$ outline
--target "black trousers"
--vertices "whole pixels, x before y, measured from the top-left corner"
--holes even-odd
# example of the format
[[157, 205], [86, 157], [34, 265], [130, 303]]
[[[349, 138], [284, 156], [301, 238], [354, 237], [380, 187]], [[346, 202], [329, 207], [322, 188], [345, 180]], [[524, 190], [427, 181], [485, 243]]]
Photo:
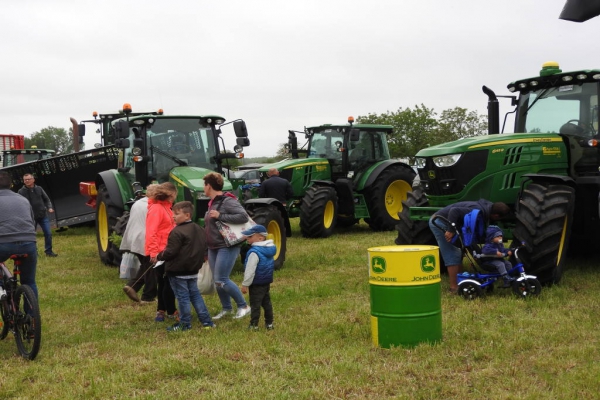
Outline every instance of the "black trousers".
[[257, 285], [249, 285], [249, 299], [251, 310], [251, 318], [250, 325], [257, 326], [260, 318], [261, 310], [261, 306], [264, 310], [265, 325], [269, 325], [273, 323], [273, 310], [270, 295], [270, 282], [269, 284]]
[[154, 271], [149, 271], [146, 273], [147, 269], [151, 268], [150, 257], [137, 254], [136, 255], [141, 265], [138, 274], [127, 282], [127, 286], [132, 287], [137, 293], [143, 286], [143, 290], [141, 300], [144, 301], [151, 301], [155, 299], [157, 295], [157, 279]]
[[158, 298], [157, 311], [166, 311], [167, 315], [173, 315], [176, 310], [175, 296], [171, 286], [168, 278], [165, 274], [164, 263], [154, 269], [158, 283]]

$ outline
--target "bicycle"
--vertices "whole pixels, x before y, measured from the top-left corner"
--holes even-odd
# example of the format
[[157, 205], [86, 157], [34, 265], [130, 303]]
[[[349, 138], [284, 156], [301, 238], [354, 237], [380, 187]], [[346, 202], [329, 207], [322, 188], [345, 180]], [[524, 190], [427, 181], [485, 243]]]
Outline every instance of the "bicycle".
[[37, 355], [39, 351], [41, 342], [41, 319], [38, 301], [33, 290], [30, 286], [19, 283], [20, 271], [20, 265], [27, 254], [16, 254], [8, 257], [13, 260], [14, 269], [12, 274], [3, 261], [0, 264], [0, 270], [2, 274], [2, 279], [0, 282], [0, 311], [2, 319], [2, 327], [0, 333], [0, 340], [5, 339], [9, 331], [14, 335], [19, 353], [25, 358], [32, 361]]

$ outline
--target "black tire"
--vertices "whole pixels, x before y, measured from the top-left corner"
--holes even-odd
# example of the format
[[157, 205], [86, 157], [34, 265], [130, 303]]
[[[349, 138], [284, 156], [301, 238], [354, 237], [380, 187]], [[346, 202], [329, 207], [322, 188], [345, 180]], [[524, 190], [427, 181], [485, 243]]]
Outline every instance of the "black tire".
[[336, 191], [332, 187], [318, 186], [312, 186], [307, 191], [303, 198], [300, 210], [300, 227], [302, 235], [307, 238], [324, 238], [328, 237], [332, 234], [337, 222], [338, 199]]
[[403, 209], [403, 201], [407, 199], [407, 193], [412, 192], [412, 184], [415, 174], [411, 168], [401, 165], [391, 165], [380, 174], [372, 185], [364, 190], [365, 199], [370, 217], [366, 220], [372, 230], [377, 231], [392, 231], [399, 222], [399, 214]]
[[0, 340], [1, 340], [5, 339], [9, 331], [9, 323], [10, 325], [9, 316], [9, 312], [8, 308], [9, 306], [9, 302], [7, 301], [3, 301], [0, 305], [0, 311], [2, 319], [3, 324], [0, 333]]
[[429, 226], [428, 221], [421, 221], [411, 220], [409, 216], [410, 214], [409, 209], [412, 207], [424, 207], [428, 206], [428, 201], [423, 191], [419, 188], [415, 188], [412, 192], [407, 192], [407, 198], [402, 203], [402, 210], [398, 213], [399, 219], [396, 229], [399, 233], [395, 240], [395, 244], [400, 245], [422, 244], [437, 245], [437, 242]]
[[96, 233], [99, 256], [102, 262], [107, 265], [119, 265], [121, 256], [120, 250], [109, 239], [112, 233], [114, 233], [114, 228], [117, 223], [117, 219], [123, 214], [122, 210], [112, 204], [108, 191], [105, 185], [100, 185], [98, 191], [96, 209]]
[[41, 319], [39, 307], [37, 299], [32, 289], [27, 285], [21, 285], [16, 288], [14, 301], [18, 309], [16, 318], [15, 335], [17, 346], [20, 354], [26, 359], [33, 360], [37, 355], [39, 351], [41, 343]]
[[265, 226], [269, 235], [268, 238], [273, 240], [277, 248], [277, 252], [274, 257], [274, 268], [277, 270], [281, 268], [285, 261], [287, 246], [287, 235], [284, 220], [281, 214], [277, 208], [273, 206], [267, 206], [254, 209], [252, 219], [258, 224]]
[[462, 297], [467, 300], [473, 300], [477, 298], [482, 296], [483, 292], [479, 284], [473, 282], [467, 281], [462, 281], [458, 286], [458, 294]]
[[536, 279], [532, 278], [528, 278], [520, 281], [515, 281], [511, 284], [513, 293], [522, 298], [526, 298], [538, 296], [540, 295], [542, 288], [541, 283]]
[[524, 189], [516, 211], [516, 225], [514, 231], [515, 244], [525, 243], [525, 248], [519, 254], [527, 272], [536, 276], [542, 284], [551, 284], [558, 283], [561, 279], [567, 254], [571, 231], [575, 193], [571, 186], [556, 184], [531, 183]]

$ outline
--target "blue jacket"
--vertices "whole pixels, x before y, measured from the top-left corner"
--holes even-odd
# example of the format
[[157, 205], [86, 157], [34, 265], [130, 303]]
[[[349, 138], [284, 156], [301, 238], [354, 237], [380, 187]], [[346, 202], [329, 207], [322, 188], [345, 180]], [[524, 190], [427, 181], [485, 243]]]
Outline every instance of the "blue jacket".
[[248, 257], [253, 253], [257, 255], [259, 259], [254, 275], [254, 278], [251, 284], [267, 284], [273, 282], [274, 262], [273, 258], [276, 253], [276, 246], [251, 246], [246, 256], [244, 264], [246, 265], [248, 261]]
[[504, 255], [502, 256], [506, 256], [509, 250], [505, 248], [502, 243], [494, 243], [493, 239], [498, 236], [502, 236], [503, 232], [498, 226], [494, 225], [489, 225], [486, 231], [486, 242], [482, 249], [482, 254], [489, 255], [496, 255], [498, 251]]

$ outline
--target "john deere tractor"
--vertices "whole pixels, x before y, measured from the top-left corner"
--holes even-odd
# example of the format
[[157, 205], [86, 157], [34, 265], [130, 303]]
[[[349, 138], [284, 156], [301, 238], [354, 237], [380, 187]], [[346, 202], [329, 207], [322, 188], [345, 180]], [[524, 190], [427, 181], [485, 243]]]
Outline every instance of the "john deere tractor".
[[[249, 145], [249, 141], [245, 123], [241, 120], [232, 121], [236, 137], [234, 152], [227, 152], [221, 133], [221, 127], [228, 124], [223, 117], [212, 115], [164, 115], [162, 111], [149, 113], [131, 113], [131, 105], [125, 104], [121, 113], [101, 115], [81, 124], [73, 123], [81, 136], [85, 130], [85, 123], [96, 123], [105, 143], [112, 143], [119, 152], [118, 168], [100, 172], [93, 182], [82, 182], [80, 186], [82, 194], [90, 197], [89, 204], [96, 207], [96, 230], [99, 254], [102, 261], [107, 264], [118, 264], [121, 258], [118, 246], [113, 242], [114, 234], [122, 236], [128, 220], [130, 207], [149, 183], [173, 182], [178, 190], [177, 201], [190, 200], [195, 206], [193, 220], [201, 225], [210, 199], [205, 195], [203, 177], [210, 172], [223, 172], [226, 159], [243, 157], [242, 148]], [[281, 267], [285, 259], [288, 222], [284, 207], [275, 199], [250, 199], [243, 204], [254, 221], [267, 227], [270, 236], [278, 247], [275, 257], [276, 268]], [[244, 180], [225, 179], [223, 190], [237, 193], [237, 188]]]
[[[544, 64], [539, 75], [510, 83], [507, 88], [515, 95], [497, 96], [484, 85], [483, 90], [488, 96], [489, 135], [468, 138], [423, 149], [417, 153], [418, 170], [422, 189], [409, 193], [400, 215], [396, 244], [423, 243], [434, 242], [426, 222], [437, 209], [456, 202], [484, 198], [509, 204], [514, 209], [514, 218], [505, 222], [506, 234], [512, 236], [516, 245], [524, 243], [525, 251], [519, 253], [526, 266], [527, 271], [537, 276], [541, 282], [549, 284], [560, 281], [570, 243], [571, 250], [597, 252], [600, 235], [599, 197], [600, 191], [600, 166], [598, 105], [600, 70], [581, 70], [564, 73], [554, 61]], [[500, 130], [498, 97], [510, 98], [514, 107], [515, 126], [513, 134], [497, 134]]]
[[[397, 160], [391, 160], [387, 144], [387, 137], [393, 130], [393, 126], [385, 125], [355, 124], [351, 116], [346, 125], [324, 125], [305, 128], [304, 132], [289, 131], [287, 148], [293, 158], [266, 166], [261, 169], [262, 179], [266, 178], [267, 171], [271, 168], [277, 168], [281, 177], [291, 182], [294, 192], [294, 199], [287, 204], [287, 211], [290, 217], [299, 217], [301, 232], [304, 237], [313, 238], [329, 237], [336, 226], [347, 227], [354, 225], [362, 218], [376, 231], [393, 230], [398, 221], [398, 213], [402, 207], [402, 201], [412, 189], [412, 182], [416, 174], [410, 166]], [[298, 148], [297, 133], [304, 134], [307, 141], [302, 147]]]

